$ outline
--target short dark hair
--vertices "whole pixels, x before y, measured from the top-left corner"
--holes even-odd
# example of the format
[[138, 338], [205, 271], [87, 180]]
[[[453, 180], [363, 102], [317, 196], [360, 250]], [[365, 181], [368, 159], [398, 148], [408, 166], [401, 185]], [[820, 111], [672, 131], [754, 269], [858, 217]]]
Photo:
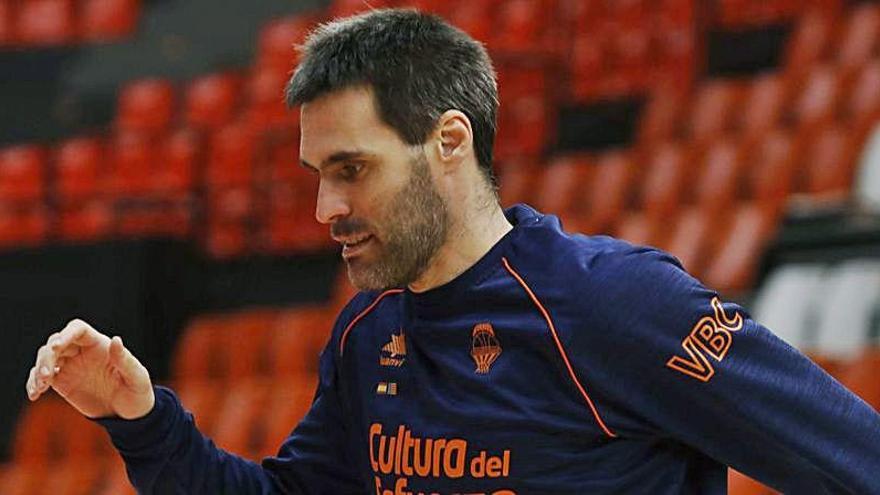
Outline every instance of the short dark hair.
[[495, 71], [483, 45], [437, 16], [406, 9], [378, 9], [348, 18], [338, 19], [317, 27], [300, 48], [302, 59], [287, 86], [286, 98], [289, 108], [308, 102], [326, 93], [359, 85], [368, 85], [374, 92], [379, 116], [410, 145], [423, 144], [444, 111], [454, 109], [463, 112], [471, 122], [475, 152], [479, 167], [493, 188], [497, 184], [492, 168], [492, 152], [495, 136], [498, 101]]

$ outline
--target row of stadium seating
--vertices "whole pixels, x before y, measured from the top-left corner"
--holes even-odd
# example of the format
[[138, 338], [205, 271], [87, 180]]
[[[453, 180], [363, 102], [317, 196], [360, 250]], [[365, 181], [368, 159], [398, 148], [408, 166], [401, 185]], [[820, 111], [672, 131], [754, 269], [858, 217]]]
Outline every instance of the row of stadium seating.
[[[562, 216], [567, 227], [590, 232], [608, 232], [636, 242], [651, 243], [670, 250], [707, 283], [730, 293], [751, 287], [757, 259], [792, 199], [806, 196], [811, 203], [851, 197], [857, 167], [863, 143], [880, 115], [878, 38], [859, 19], [876, 17], [877, 6], [865, 5], [840, 12], [840, 2], [816, 1], [820, 9], [799, 19], [780, 71], [745, 80], [710, 80], [684, 91], [679, 80], [654, 86], [632, 149], [554, 157], [539, 167], [544, 148], [555, 139], [552, 127], [557, 107], [571, 97], [558, 89], [559, 74], [575, 70], [555, 52], [534, 54], [524, 63], [500, 59], [502, 101], [498, 150], [503, 203], [524, 200]], [[246, 72], [209, 75], [180, 86], [161, 80], [136, 81], [120, 93], [114, 128], [106, 135], [68, 140], [51, 148], [21, 148], [0, 158], [0, 185], [17, 197], [0, 206], [0, 244], [17, 245], [42, 242], [47, 238], [75, 241], [160, 233], [201, 237], [210, 254], [233, 257], [258, 250], [325, 249], [328, 233], [312, 219], [315, 183], [297, 167], [296, 115], [285, 112], [280, 94], [291, 64], [290, 46], [315, 18], [298, 16], [269, 23], [261, 32], [254, 66]], [[255, 458], [272, 452], [308, 406], [314, 389], [316, 354], [349, 287], [340, 281], [338, 296], [326, 306], [202, 316], [189, 325], [174, 356], [172, 383], [205, 432], [227, 449]], [[13, 463], [0, 471], [0, 494], [129, 494], [123, 469], [103, 433], [56, 397], [27, 406], [17, 429]], [[756, 318], [802, 347], [877, 407], [880, 394], [874, 379], [878, 361], [866, 336], [841, 340], [850, 344], [845, 354], [806, 324], [795, 331], [762, 307], [798, 308], [777, 294], [790, 275], [773, 275], [758, 300]], [[724, 25], [747, 25], [793, 18], [802, 2], [722, 0]], [[861, 264], [820, 270], [846, 309], [854, 282]], [[489, 23], [488, 33], [512, 32], [517, 18], [527, 25], [530, 2], [507, 1], [490, 3], [510, 9], [508, 30]], [[565, 2], [558, 5], [603, 5], [616, 12], [637, 12], [645, 5], [694, 5], [690, 2]], [[482, 2], [463, 2], [474, 26], [490, 22]], [[538, 46], [530, 36], [494, 42], [486, 34], [491, 49]], [[735, 476], [731, 494], [770, 493]], [[340, 15], [364, 7], [362, 3], [342, 1], [331, 8]], [[444, 8], [445, 2], [424, 2], [427, 8]], [[596, 67], [606, 77], [613, 72], [604, 63]], [[879, 172], [877, 157], [863, 160]], [[30, 238], [16, 232], [30, 227]], [[38, 166], [9, 165], [30, 161]], [[282, 402], [268, 404], [276, 394]]]
[[129, 36], [134, 32], [139, 17], [141, 0], [0, 0], [0, 49], [71, 45], [87, 42], [100, 42], [113, 41]]
[[805, 8], [818, 10], [831, 13], [839, 11], [845, 1], [839, 0], [769, 0], [765, 1], [757, 0], [720, 0], [717, 2], [719, 11], [717, 18], [717, 23], [724, 27], [738, 29], [765, 25], [774, 23], [785, 22], [798, 17]]
[[[170, 81], [146, 80], [132, 83], [120, 93], [115, 129], [108, 138], [73, 138], [49, 152], [35, 146], [22, 146], [0, 151], [0, 187], [6, 200], [0, 209], [0, 244], [14, 245], [39, 242], [46, 237], [68, 240], [94, 240], [109, 236], [190, 235], [202, 214], [208, 219], [203, 237], [208, 251], [218, 256], [235, 256], [249, 251], [292, 252], [323, 248], [322, 232], [310, 219], [311, 185], [297, 180], [295, 146], [282, 136], [295, 133], [296, 115], [285, 110], [279, 95], [289, 67], [291, 40], [301, 38], [311, 19], [300, 17], [272, 22], [261, 33], [256, 65], [248, 75], [223, 73], [205, 76], [189, 83], [179, 98]], [[777, 200], [792, 190], [846, 196], [858, 147], [880, 109], [880, 63], [874, 58], [852, 67], [818, 57], [797, 56], [815, 64], [797, 77], [781, 73], [764, 75], [750, 81], [718, 80], [705, 82], [692, 93], [670, 84], [658, 87], [642, 118], [633, 160], [646, 150], [682, 147], [687, 162], [713, 161], [725, 171], [724, 156], [732, 155], [728, 148], [748, 149], [774, 128], [773, 137], [764, 139], [773, 167], [752, 167]], [[499, 66], [504, 102], [499, 120], [498, 153], [502, 176], [515, 167], [507, 162], [535, 161], [553, 137], [549, 124], [557, 102], [548, 97], [548, 75], [545, 70], [511, 64]], [[672, 180], [660, 181], [657, 194], [676, 203], [684, 199], [674, 192], [685, 176], [672, 165]], [[787, 148], [814, 159], [801, 185], [788, 186], [805, 164], [796, 160], [778, 160]], [[612, 232], [618, 209], [604, 208], [606, 220], [578, 225], [592, 232]], [[790, 46], [803, 45], [800, 34], [816, 21], [806, 15]], [[639, 181], [625, 181], [622, 191], [629, 196], [654, 185], [639, 186]], [[856, 8], [857, 12], [878, 14], [876, 5]], [[253, 197], [271, 199], [255, 207]], [[667, 160], [673, 153], [660, 153], [659, 161]], [[301, 229], [285, 228], [292, 219]], [[722, 189], [736, 183], [720, 181]], [[174, 112], [180, 100], [183, 111]], [[161, 220], [169, 214], [175, 221]], [[753, 199], [748, 193], [738, 199]]]
[[[676, 75], [685, 83], [693, 73], [695, 40], [695, 11], [698, 3], [693, 0], [665, 0], [661, 1], [621, 0], [590, 2], [571, 0], [489, 0], [473, 1], [417, 0], [370, 2], [374, 7], [389, 6], [410, 6], [444, 16], [477, 39], [484, 41], [497, 59], [515, 58], [542, 62], [556, 73], [553, 79], [572, 85], [568, 96], [576, 102], [630, 93], [647, 87], [653, 77], [661, 74]], [[332, 15], [347, 15], [362, 9], [363, 3], [355, 0], [333, 2]]]
[[[318, 354], [325, 344], [336, 315], [354, 293], [343, 270], [338, 277], [332, 297], [326, 304], [285, 309], [259, 308], [235, 312], [202, 315], [191, 322], [183, 333], [173, 357], [171, 385], [186, 406], [195, 416], [199, 428], [224, 449], [255, 460], [276, 453], [281, 442], [307, 411], [316, 388]], [[132, 493], [121, 462], [101, 428], [84, 418], [53, 393], [38, 402], [28, 405], [20, 419], [14, 441], [12, 463], [0, 471], [0, 493], [7, 495], [118, 495]]]

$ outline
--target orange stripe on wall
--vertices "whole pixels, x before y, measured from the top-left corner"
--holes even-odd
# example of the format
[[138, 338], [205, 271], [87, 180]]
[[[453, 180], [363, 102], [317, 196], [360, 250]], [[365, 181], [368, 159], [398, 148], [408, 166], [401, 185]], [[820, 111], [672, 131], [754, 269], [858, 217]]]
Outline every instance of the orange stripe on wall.
[[578, 378], [569, 360], [566, 352], [559, 338], [551, 317], [545, 308], [524, 280], [511, 266], [506, 257], [502, 257], [502, 261], [505, 267], [519, 283], [527, 293], [533, 302], [541, 312], [547, 323], [558, 350], [567, 369], [570, 377], [574, 382], [581, 395], [586, 402], [598, 424], [607, 436], [614, 438], [618, 436], [609, 429], [601, 418], [596, 407]]

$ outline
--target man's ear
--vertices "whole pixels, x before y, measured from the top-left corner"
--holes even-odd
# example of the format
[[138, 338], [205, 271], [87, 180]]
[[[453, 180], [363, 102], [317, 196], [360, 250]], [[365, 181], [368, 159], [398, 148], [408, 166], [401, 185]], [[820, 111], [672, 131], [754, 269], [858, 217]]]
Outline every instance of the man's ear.
[[448, 110], [441, 115], [437, 125], [437, 132], [439, 148], [438, 150], [440, 160], [451, 165], [460, 163], [469, 154], [473, 153], [473, 133], [470, 121], [466, 115], [462, 112], [457, 110]]

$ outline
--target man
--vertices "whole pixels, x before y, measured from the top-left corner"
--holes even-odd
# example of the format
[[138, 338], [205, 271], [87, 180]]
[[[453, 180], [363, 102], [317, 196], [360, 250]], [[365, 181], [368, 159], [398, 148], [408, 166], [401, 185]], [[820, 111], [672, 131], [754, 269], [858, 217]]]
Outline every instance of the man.
[[76, 319], [41, 347], [26, 390], [33, 401], [51, 386], [84, 415], [102, 423], [126, 462], [131, 481], [143, 493], [305, 493], [446, 494], [725, 493], [727, 464], [789, 493], [880, 493], [880, 416], [791, 347], [686, 274], [670, 255], [607, 238], [566, 234], [555, 219], [521, 204], [503, 212], [498, 203], [491, 168], [497, 98], [492, 66], [482, 46], [437, 18], [410, 11], [381, 10], [321, 26], [309, 39], [288, 90], [288, 103], [301, 106], [301, 163], [320, 178], [316, 215], [341, 245], [351, 281], [362, 290], [341, 313], [320, 362], [320, 384], [309, 413], [274, 456], [256, 464], [221, 451], [203, 436], [170, 389], [152, 386], [148, 374], [117, 337], [111, 339]]

